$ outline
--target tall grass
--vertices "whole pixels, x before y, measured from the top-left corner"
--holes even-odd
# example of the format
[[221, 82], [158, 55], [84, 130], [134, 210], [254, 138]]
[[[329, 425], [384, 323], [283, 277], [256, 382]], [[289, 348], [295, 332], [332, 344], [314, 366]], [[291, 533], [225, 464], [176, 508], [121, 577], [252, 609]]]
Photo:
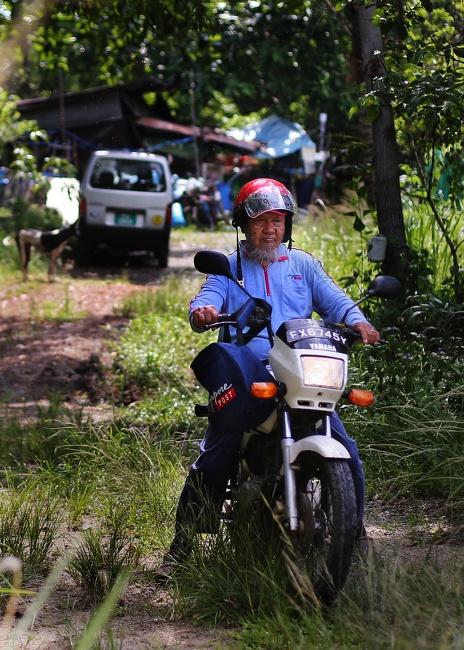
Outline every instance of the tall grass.
[[429, 405], [418, 407], [411, 403], [400, 403], [377, 407], [369, 414], [346, 410], [345, 423], [359, 442], [368, 472], [370, 489], [381, 492], [386, 499], [413, 494], [426, 497], [440, 497], [447, 502], [448, 511], [458, 523], [464, 523], [464, 419], [462, 411], [454, 411], [449, 408], [449, 402], [455, 398], [461, 400], [464, 396], [464, 387], [460, 386], [450, 393], [429, 396]]
[[[348, 216], [342, 211], [331, 211], [326, 215], [318, 217], [309, 216], [294, 228], [295, 247], [301, 248], [311, 253], [322, 262], [325, 270], [338, 283], [342, 286], [350, 284], [350, 293], [353, 298], [359, 297], [365, 289], [365, 276], [371, 273], [372, 277], [376, 274], [378, 266], [368, 262], [366, 256], [368, 240], [373, 233], [368, 223], [365, 230], [358, 232], [352, 228], [353, 220], [352, 216]], [[353, 274], [359, 279], [353, 286]]]
[[[419, 272], [423, 274], [422, 281], [426, 280], [429, 288], [433, 291], [438, 292], [446, 288], [450, 283], [450, 270], [452, 266], [452, 259], [449, 247], [437, 225], [435, 218], [429, 206], [425, 204], [419, 204], [406, 201], [404, 208], [404, 220], [408, 245], [419, 255]], [[463, 240], [464, 226], [464, 211], [458, 211], [444, 201], [439, 205], [443, 221], [447, 227], [449, 235], [456, 245]], [[463, 259], [463, 247], [459, 249], [461, 262]]]
[[73, 442], [63, 446], [59, 464], [46, 463], [36, 474], [37, 480], [50, 484], [67, 500], [69, 517], [79, 525], [86, 514], [108, 522], [108, 513], [122, 510], [125, 514], [125, 520], [131, 531], [131, 535], [143, 552], [150, 553], [167, 545], [172, 535], [175, 502], [183, 480], [183, 467], [190, 455], [188, 447], [182, 449], [182, 443], [157, 440], [148, 432], [121, 423], [91, 428], [88, 433], [82, 431], [80, 440], [75, 436]]
[[319, 648], [367, 649], [410, 649], [460, 648], [464, 638], [462, 623], [464, 611], [464, 561], [460, 549], [441, 551], [435, 547], [396, 548], [387, 545], [355, 562], [344, 590], [335, 606], [328, 612], [302, 600], [288, 588], [282, 558], [270, 539], [263, 540], [251, 526], [243, 526], [229, 536], [222, 531], [217, 536], [197, 539], [192, 558], [175, 574], [173, 581], [174, 604], [176, 611], [198, 623], [240, 626], [233, 648], [269, 650]]
[[177, 610], [194, 621], [233, 624], [240, 623], [244, 616], [250, 617], [259, 616], [273, 610], [277, 603], [287, 604], [293, 601], [287, 592], [288, 584], [284, 561], [280, 553], [280, 546], [275, 536], [265, 538], [254, 519], [250, 517], [237, 522], [229, 528], [221, 528], [217, 534], [195, 538], [192, 557], [178, 569], [175, 575], [174, 586], [174, 594]]
[[72, 415], [67, 411], [60, 399], [52, 395], [49, 403], [46, 407], [38, 406], [36, 420], [24, 424], [15, 417], [3, 417], [0, 424], [2, 443], [0, 447], [0, 473], [12, 474], [21, 473], [26, 466], [50, 462], [57, 462], [60, 458], [63, 445], [73, 441], [74, 436], [79, 436], [79, 431], [84, 430], [88, 427], [89, 423], [82, 418], [80, 412]]
[[368, 650], [407, 650], [411, 649], [430, 650], [437, 648], [458, 650], [464, 641], [462, 623], [464, 612], [464, 566], [462, 560], [449, 559], [439, 564], [431, 558], [410, 560], [388, 553], [382, 557], [371, 556], [352, 573], [343, 595], [335, 608], [329, 615], [305, 609], [291, 610], [282, 601], [275, 604], [274, 610], [259, 618], [248, 617], [238, 639], [237, 647], [244, 649], [291, 650], [338, 648], [353, 650], [360, 648]]
[[127, 300], [123, 306], [123, 311], [135, 314], [129, 327], [119, 342], [117, 349], [116, 374], [122, 393], [130, 391], [132, 385], [137, 387], [139, 400], [125, 415], [139, 421], [148, 422], [167, 434], [194, 432], [198, 429], [197, 419], [192, 417], [194, 403], [204, 399], [204, 392], [195, 382], [189, 367], [197, 352], [215, 338], [215, 334], [199, 336], [192, 331], [188, 322], [188, 303], [199, 287], [201, 278], [195, 281], [172, 279], [161, 289], [154, 291], [149, 290]]
[[424, 300], [420, 297], [396, 317], [395, 327], [384, 329], [388, 343], [375, 348], [360, 348], [351, 357], [351, 385], [360, 385], [372, 389], [377, 397], [375, 406], [365, 411], [342, 405], [342, 416], [350, 432], [359, 442], [367, 469], [368, 486], [386, 496], [411, 493], [422, 496], [440, 496], [463, 521], [464, 473], [464, 363], [462, 353], [464, 346], [462, 311], [437, 299]]
[[69, 563], [69, 572], [75, 580], [87, 593], [93, 602], [101, 602], [112, 588], [116, 582], [119, 576], [129, 572], [136, 567], [140, 559], [140, 550], [132, 531], [126, 509], [120, 507], [112, 511], [105, 526], [100, 529], [89, 529], [84, 531], [83, 539], [74, 552]]
[[27, 486], [18, 490], [4, 490], [0, 497], [0, 555], [11, 556], [16, 556], [22, 561], [24, 574], [28, 576], [37, 573], [44, 573], [48, 568], [59, 533], [62, 517], [59, 499], [49, 491], [42, 491]]

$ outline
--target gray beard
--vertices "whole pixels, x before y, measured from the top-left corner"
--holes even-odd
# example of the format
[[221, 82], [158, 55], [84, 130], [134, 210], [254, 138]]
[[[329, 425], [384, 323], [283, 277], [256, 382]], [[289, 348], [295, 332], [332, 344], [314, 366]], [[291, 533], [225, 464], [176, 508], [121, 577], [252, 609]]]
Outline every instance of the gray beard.
[[260, 264], [267, 264], [277, 259], [278, 255], [278, 249], [273, 247], [271, 248], [250, 248], [248, 244], [245, 244], [248, 258], [252, 261], [254, 261]]

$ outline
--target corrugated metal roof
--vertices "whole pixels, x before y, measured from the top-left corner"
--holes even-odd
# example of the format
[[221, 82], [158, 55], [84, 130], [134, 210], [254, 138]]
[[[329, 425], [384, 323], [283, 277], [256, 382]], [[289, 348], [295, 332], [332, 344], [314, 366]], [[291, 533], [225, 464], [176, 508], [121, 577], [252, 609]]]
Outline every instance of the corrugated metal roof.
[[252, 152], [256, 151], [260, 147], [259, 143], [252, 141], [239, 140], [229, 135], [219, 133], [211, 129], [183, 125], [168, 121], [150, 117], [142, 117], [136, 120], [137, 124], [146, 128], [164, 132], [174, 133], [186, 136], [194, 136], [207, 142], [213, 142]]

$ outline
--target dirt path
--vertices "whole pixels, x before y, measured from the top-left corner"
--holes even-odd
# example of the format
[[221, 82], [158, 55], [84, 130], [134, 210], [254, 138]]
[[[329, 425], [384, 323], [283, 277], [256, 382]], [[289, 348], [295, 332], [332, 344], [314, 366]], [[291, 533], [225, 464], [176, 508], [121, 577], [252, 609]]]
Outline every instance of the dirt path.
[[[117, 339], [127, 320], [117, 315], [117, 309], [125, 298], [139, 290], [137, 286], [115, 282], [75, 281], [66, 280], [52, 285], [41, 284], [26, 293], [22, 287], [9, 287], [9, 297], [6, 290], [0, 291], [0, 305], [2, 309], [2, 317], [0, 325], [0, 366], [2, 370], [0, 380], [0, 399], [7, 404], [11, 415], [16, 414], [22, 418], [33, 416], [37, 406], [46, 406], [54, 396], [65, 401], [68, 407], [92, 407], [97, 413], [99, 404], [104, 409], [104, 369], [112, 364], [111, 354], [108, 350], [108, 342]], [[71, 320], [60, 323], [60, 313]], [[47, 312], [57, 315], [51, 320], [46, 320]]]
[[176, 232], [171, 250], [169, 269], [161, 271], [152, 266], [143, 266], [143, 259], [134, 258], [131, 263], [102, 265], [93, 268], [75, 269], [72, 264], [66, 267], [55, 284], [47, 284], [45, 275], [36, 275], [33, 281], [26, 284], [16, 282], [0, 288], [0, 412], [23, 418], [34, 417], [38, 406], [47, 406], [54, 397], [64, 401], [69, 409], [80, 408], [98, 421], [112, 413], [111, 396], [105, 383], [105, 370], [111, 366], [112, 360], [109, 343], [118, 339], [127, 322], [120, 312], [124, 300], [131, 295], [148, 288], [154, 291], [168, 276], [194, 273], [193, 260], [194, 253], [206, 246], [230, 251], [232, 240], [231, 232], [213, 233], [199, 233], [197, 245], [193, 245]]

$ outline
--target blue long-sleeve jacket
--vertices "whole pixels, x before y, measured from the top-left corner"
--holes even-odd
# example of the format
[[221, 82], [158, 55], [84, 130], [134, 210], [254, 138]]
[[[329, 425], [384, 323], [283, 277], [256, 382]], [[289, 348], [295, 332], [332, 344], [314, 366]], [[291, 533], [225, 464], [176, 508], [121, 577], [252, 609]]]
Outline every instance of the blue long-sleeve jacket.
[[[294, 318], [309, 318], [314, 310], [324, 319], [333, 322], [340, 322], [346, 310], [353, 306], [353, 302], [335, 283], [325, 272], [320, 262], [311, 255], [299, 249], [289, 249], [282, 243], [278, 249], [279, 257], [266, 268], [247, 258], [243, 246], [241, 255], [244, 284], [248, 292], [255, 297], [264, 299], [272, 305], [272, 328], [275, 332], [282, 322]], [[192, 312], [199, 307], [214, 305], [219, 312], [232, 313], [245, 302], [246, 296], [235, 284], [223, 276], [209, 275], [199, 292], [190, 303], [190, 320], [192, 324]], [[270, 345], [266, 332], [264, 331], [249, 342], [248, 347], [261, 359], [266, 359]], [[346, 324], [351, 325], [366, 320], [360, 309], [356, 307], [351, 310], [346, 319]], [[231, 270], [235, 277], [237, 273], [237, 259], [235, 251], [229, 255]], [[231, 333], [234, 342], [235, 332], [232, 328]]]

